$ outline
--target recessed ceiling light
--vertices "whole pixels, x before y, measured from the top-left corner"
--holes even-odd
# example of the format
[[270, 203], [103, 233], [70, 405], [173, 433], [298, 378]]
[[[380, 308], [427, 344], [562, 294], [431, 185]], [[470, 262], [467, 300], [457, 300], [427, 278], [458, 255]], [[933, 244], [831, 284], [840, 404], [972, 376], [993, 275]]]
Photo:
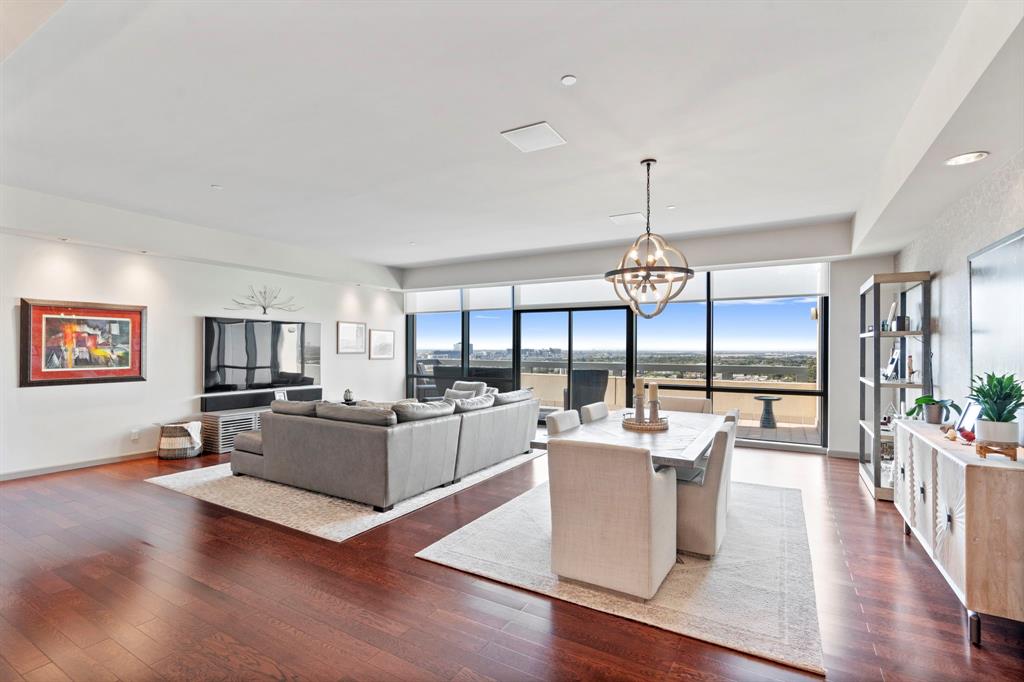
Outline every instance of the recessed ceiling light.
[[560, 81], [562, 85], [568, 87], [577, 84], [577, 77], [570, 74], [568, 74], [561, 77]]
[[210, 184], [210, 189], [214, 191], [219, 191], [223, 189], [223, 186], [218, 184]]
[[621, 226], [628, 226], [633, 227], [646, 225], [644, 213], [636, 212], [620, 214], [609, 216], [609, 219], [615, 224]]
[[412, 241], [411, 241], [407, 243], [409, 244], [407, 245], [412, 246], [416, 246], [416, 242]]
[[149, 251], [147, 250], [140, 250], [139, 253], [145, 255], [149, 253]]
[[950, 158], [945, 161], [945, 165], [952, 166], [964, 165], [974, 163], [986, 158], [990, 153], [986, 151], [974, 151], [967, 153], [958, 155]]
[[500, 134], [522, 152], [527, 153], [545, 149], [566, 144], [566, 140], [545, 121], [505, 131]]
[[63, 237], [58, 237], [58, 240], [62, 242], [69, 242], [70, 240], [70, 238], [61, 236]]
[[674, 210], [677, 208], [676, 205], [667, 205], [666, 208], [668, 210]]

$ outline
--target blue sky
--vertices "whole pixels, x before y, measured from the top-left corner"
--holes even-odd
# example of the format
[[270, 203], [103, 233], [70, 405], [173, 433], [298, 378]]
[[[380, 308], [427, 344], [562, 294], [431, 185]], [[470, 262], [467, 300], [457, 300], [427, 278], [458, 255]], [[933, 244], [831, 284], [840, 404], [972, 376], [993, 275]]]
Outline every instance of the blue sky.
[[[715, 351], [814, 351], [817, 347], [817, 321], [811, 319], [811, 309], [817, 305], [817, 299], [809, 297], [715, 302]], [[638, 351], [703, 350], [705, 341], [705, 303], [678, 303], [669, 305], [662, 314], [651, 320], [638, 319]], [[576, 350], [625, 350], [624, 312], [620, 310], [599, 311], [577, 311], [574, 316], [574, 345]], [[554, 347], [567, 349], [567, 313], [529, 313], [522, 317], [522, 346], [535, 348]], [[511, 347], [512, 313], [508, 310], [471, 312], [471, 341], [475, 349], [503, 350]], [[417, 315], [418, 348], [451, 350], [461, 339], [460, 312]]]

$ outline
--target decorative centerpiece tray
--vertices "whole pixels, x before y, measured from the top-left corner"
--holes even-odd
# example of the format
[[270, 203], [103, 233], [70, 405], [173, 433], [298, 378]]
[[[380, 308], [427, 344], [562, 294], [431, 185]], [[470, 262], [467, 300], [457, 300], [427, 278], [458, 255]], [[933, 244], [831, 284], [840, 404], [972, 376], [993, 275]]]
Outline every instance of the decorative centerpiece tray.
[[622, 418], [622, 425], [624, 429], [636, 432], [654, 432], [667, 431], [669, 427], [668, 419], [663, 417], [652, 420], [649, 419], [640, 421], [632, 416]]

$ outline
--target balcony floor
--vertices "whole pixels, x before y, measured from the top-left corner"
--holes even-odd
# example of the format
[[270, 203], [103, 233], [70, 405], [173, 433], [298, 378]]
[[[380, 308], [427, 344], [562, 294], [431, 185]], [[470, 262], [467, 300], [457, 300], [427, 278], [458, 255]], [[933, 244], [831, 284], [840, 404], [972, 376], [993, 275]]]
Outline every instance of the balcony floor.
[[760, 427], [759, 420], [745, 420], [741, 419], [737, 431], [737, 437], [744, 439], [772, 441], [787, 443], [821, 446], [821, 433], [819, 428], [805, 425], [780, 423], [775, 429], [765, 429]]

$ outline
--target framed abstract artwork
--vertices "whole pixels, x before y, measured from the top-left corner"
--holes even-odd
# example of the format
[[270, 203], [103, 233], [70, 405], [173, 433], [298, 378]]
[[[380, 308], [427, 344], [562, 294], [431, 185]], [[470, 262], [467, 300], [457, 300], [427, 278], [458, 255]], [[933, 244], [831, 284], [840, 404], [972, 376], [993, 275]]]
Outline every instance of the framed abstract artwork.
[[145, 381], [146, 327], [146, 307], [92, 303], [20, 299], [20, 387], [36, 386], [137, 381]]
[[369, 334], [369, 359], [395, 359], [395, 332], [391, 330], [384, 330], [370, 329]]
[[366, 353], [366, 324], [362, 323], [338, 321], [337, 326], [337, 354], [361, 354]]

